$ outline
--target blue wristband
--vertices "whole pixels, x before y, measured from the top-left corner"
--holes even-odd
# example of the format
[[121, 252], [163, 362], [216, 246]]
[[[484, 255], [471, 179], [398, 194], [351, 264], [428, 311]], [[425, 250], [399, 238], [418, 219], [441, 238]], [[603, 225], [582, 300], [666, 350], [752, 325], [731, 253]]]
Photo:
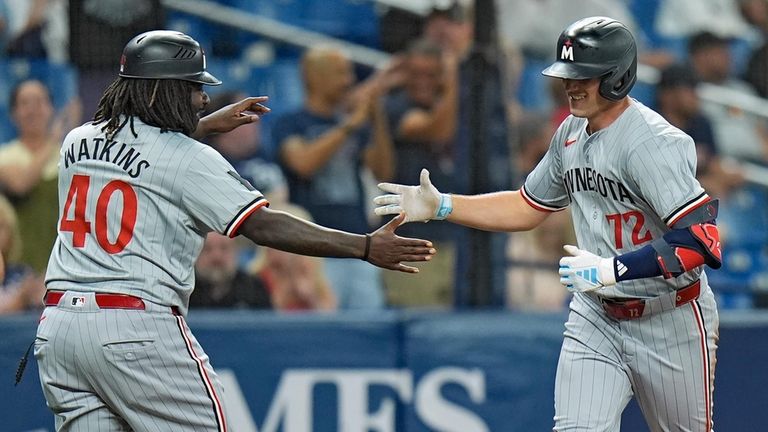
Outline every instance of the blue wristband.
[[443, 220], [447, 218], [451, 213], [453, 209], [452, 202], [452, 198], [450, 194], [444, 193], [441, 196], [440, 204], [434, 219], [439, 220]]

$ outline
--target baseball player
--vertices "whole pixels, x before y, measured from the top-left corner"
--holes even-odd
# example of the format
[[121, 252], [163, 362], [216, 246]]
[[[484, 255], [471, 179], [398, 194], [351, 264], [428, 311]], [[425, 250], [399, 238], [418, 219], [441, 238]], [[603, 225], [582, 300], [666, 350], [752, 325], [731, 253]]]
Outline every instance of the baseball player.
[[521, 231], [536, 227], [550, 214], [570, 205], [579, 246], [564, 246], [567, 254], [560, 262], [561, 282], [574, 293], [556, 374], [554, 431], [619, 431], [621, 414], [631, 398], [635, 396], [652, 431], [712, 432], [712, 395], [718, 324], [716, 305], [702, 266], [719, 267], [722, 258], [716, 221], [717, 201], [710, 199], [694, 177], [696, 157], [693, 140], [641, 103], [627, 96], [636, 79], [636, 41], [624, 25], [610, 18], [595, 17], [578, 20], [563, 31], [557, 43], [557, 60], [542, 73], [562, 79], [572, 113], [555, 132], [548, 151], [519, 190], [473, 196], [442, 195], [429, 181], [428, 171], [422, 172], [419, 186], [380, 184], [382, 189], [392, 194], [375, 198], [378, 215], [406, 212], [406, 221], [441, 219], [484, 230]]
[[60, 219], [46, 277], [46, 305], [38, 329], [34, 351], [47, 404], [54, 413], [57, 431], [228, 431], [226, 406], [222, 406], [222, 389], [206, 355], [190, 331], [184, 319], [194, 282], [193, 266], [207, 232], [215, 231], [232, 237], [242, 234], [259, 244], [299, 254], [359, 258], [388, 269], [416, 272], [401, 261], [428, 261], [434, 252], [429, 242], [395, 236], [394, 229], [404, 218], [399, 216], [372, 234], [358, 235], [324, 228], [269, 208], [262, 194], [241, 178], [217, 151], [191, 138], [211, 132], [222, 132], [255, 120], [269, 109], [258, 104], [267, 98], [249, 98], [218, 111], [198, 121], [198, 115], [209, 101], [202, 85], [217, 85], [221, 82], [206, 71], [205, 56], [198, 43], [185, 34], [169, 31], [152, 31], [135, 36], [122, 51], [119, 76], [104, 93], [94, 119], [68, 133], [61, 148], [59, 183]]

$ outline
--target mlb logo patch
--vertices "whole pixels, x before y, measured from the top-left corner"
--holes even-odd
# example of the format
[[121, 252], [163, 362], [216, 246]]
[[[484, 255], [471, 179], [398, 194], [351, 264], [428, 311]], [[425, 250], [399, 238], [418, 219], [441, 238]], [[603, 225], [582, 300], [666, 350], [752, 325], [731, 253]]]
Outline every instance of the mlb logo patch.
[[71, 301], [71, 305], [77, 307], [83, 307], [85, 304], [85, 297], [73, 297]]

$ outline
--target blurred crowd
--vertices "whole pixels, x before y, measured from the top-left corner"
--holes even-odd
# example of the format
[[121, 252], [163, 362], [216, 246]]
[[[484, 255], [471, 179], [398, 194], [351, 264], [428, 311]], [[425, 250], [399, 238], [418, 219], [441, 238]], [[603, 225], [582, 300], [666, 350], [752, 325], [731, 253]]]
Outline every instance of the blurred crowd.
[[[698, 156], [697, 176], [711, 195], [721, 200], [726, 261], [730, 249], [737, 259], [726, 262], [723, 276], [710, 278], [728, 308], [760, 306], [768, 284], [761, 272], [768, 238], [768, 176], [761, 177], [768, 162], [768, 121], [749, 107], [765, 107], [768, 88], [768, 0], [570, 0], [565, 8], [559, 0], [498, 0], [496, 6], [497, 43], [482, 53], [490, 65], [482, 77], [485, 85], [483, 133], [489, 150], [486, 192], [519, 187], [547, 149], [554, 130], [570, 112], [561, 83], [539, 77], [540, 66], [552, 60], [557, 35], [568, 24], [583, 16], [604, 15], [619, 19], [633, 29], [641, 46], [640, 62], [657, 72], [638, 87], [636, 97], [695, 139]], [[379, 33], [372, 47], [392, 53], [390, 62], [373, 71], [356, 65], [345, 51], [334, 45], [319, 45], [297, 52], [293, 49], [277, 50], [295, 58], [303, 99], [299, 105], [279, 107], [281, 100], [272, 99], [274, 117], [210, 138], [208, 143], [227, 158], [243, 177], [266, 195], [273, 207], [333, 228], [360, 233], [369, 232], [384, 221], [372, 215], [371, 200], [380, 181], [417, 185], [421, 168], [429, 169], [433, 183], [442, 191], [470, 193], [472, 182], [472, 111], [473, 60], [474, 8], [465, 2], [423, 0], [421, 11], [377, 8]], [[6, 265], [0, 289], [0, 314], [39, 308], [44, 290], [43, 275], [55, 236], [58, 217], [57, 165], [61, 140], [71, 128], [91, 119], [99, 96], [114, 76], [124, 42], [141, 31], [167, 27], [170, 14], [158, 0], [0, 0], [0, 63], [26, 58], [72, 67], [77, 73], [77, 94], [66, 101], [57, 101], [49, 86], [57, 78], [29, 76], [12, 84], [6, 111], [15, 128], [16, 137], [0, 145], [0, 249]], [[362, 261], [304, 257], [253, 245], [210, 233], [196, 266], [196, 288], [191, 300], [192, 308], [247, 308], [286, 311], [422, 307], [449, 308], [458, 305], [457, 294], [466, 288], [470, 263], [469, 230], [435, 221], [401, 226], [400, 235], [432, 239], [439, 253], [415, 275], [382, 271]], [[499, 304], [513, 309], [562, 310], [569, 298], [555, 271], [564, 244], [575, 242], [569, 214], [556, 213], [534, 232], [490, 236], [492, 289], [502, 299]], [[209, 113], [255, 92], [251, 87], [210, 89]], [[714, 86], [732, 96], [727, 100], [702, 96], [701, 89]], [[220, 1], [222, 5], [246, 8], [254, 1]], [[211, 66], [227, 48], [212, 47]]]

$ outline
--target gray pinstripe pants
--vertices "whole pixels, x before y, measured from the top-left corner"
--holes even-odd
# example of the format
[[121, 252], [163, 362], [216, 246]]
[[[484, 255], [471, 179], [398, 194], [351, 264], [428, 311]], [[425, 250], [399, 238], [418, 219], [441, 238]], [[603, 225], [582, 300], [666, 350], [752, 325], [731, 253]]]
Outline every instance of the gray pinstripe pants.
[[226, 431], [225, 416], [221, 402], [221, 385], [205, 354], [181, 316], [173, 315], [169, 308], [145, 301], [146, 310], [100, 309], [96, 304], [93, 294], [68, 291], [56, 307], [48, 307], [42, 314], [35, 344], [35, 356], [39, 365], [40, 379], [47, 404], [54, 414], [57, 431]]
[[618, 321], [607, 316], [600, 305], [586, 295], [575, 295], [571, 303], [571, 309], [557, 371], [555, 394], [555, 432], [619, 432], [621, 414], [634, 394], [652, 432], [712, 432], [712, 395], [719, 320], [713, 295], [703, 278], [701, 295], [699, 299], [674, 309], [634, 320]]

